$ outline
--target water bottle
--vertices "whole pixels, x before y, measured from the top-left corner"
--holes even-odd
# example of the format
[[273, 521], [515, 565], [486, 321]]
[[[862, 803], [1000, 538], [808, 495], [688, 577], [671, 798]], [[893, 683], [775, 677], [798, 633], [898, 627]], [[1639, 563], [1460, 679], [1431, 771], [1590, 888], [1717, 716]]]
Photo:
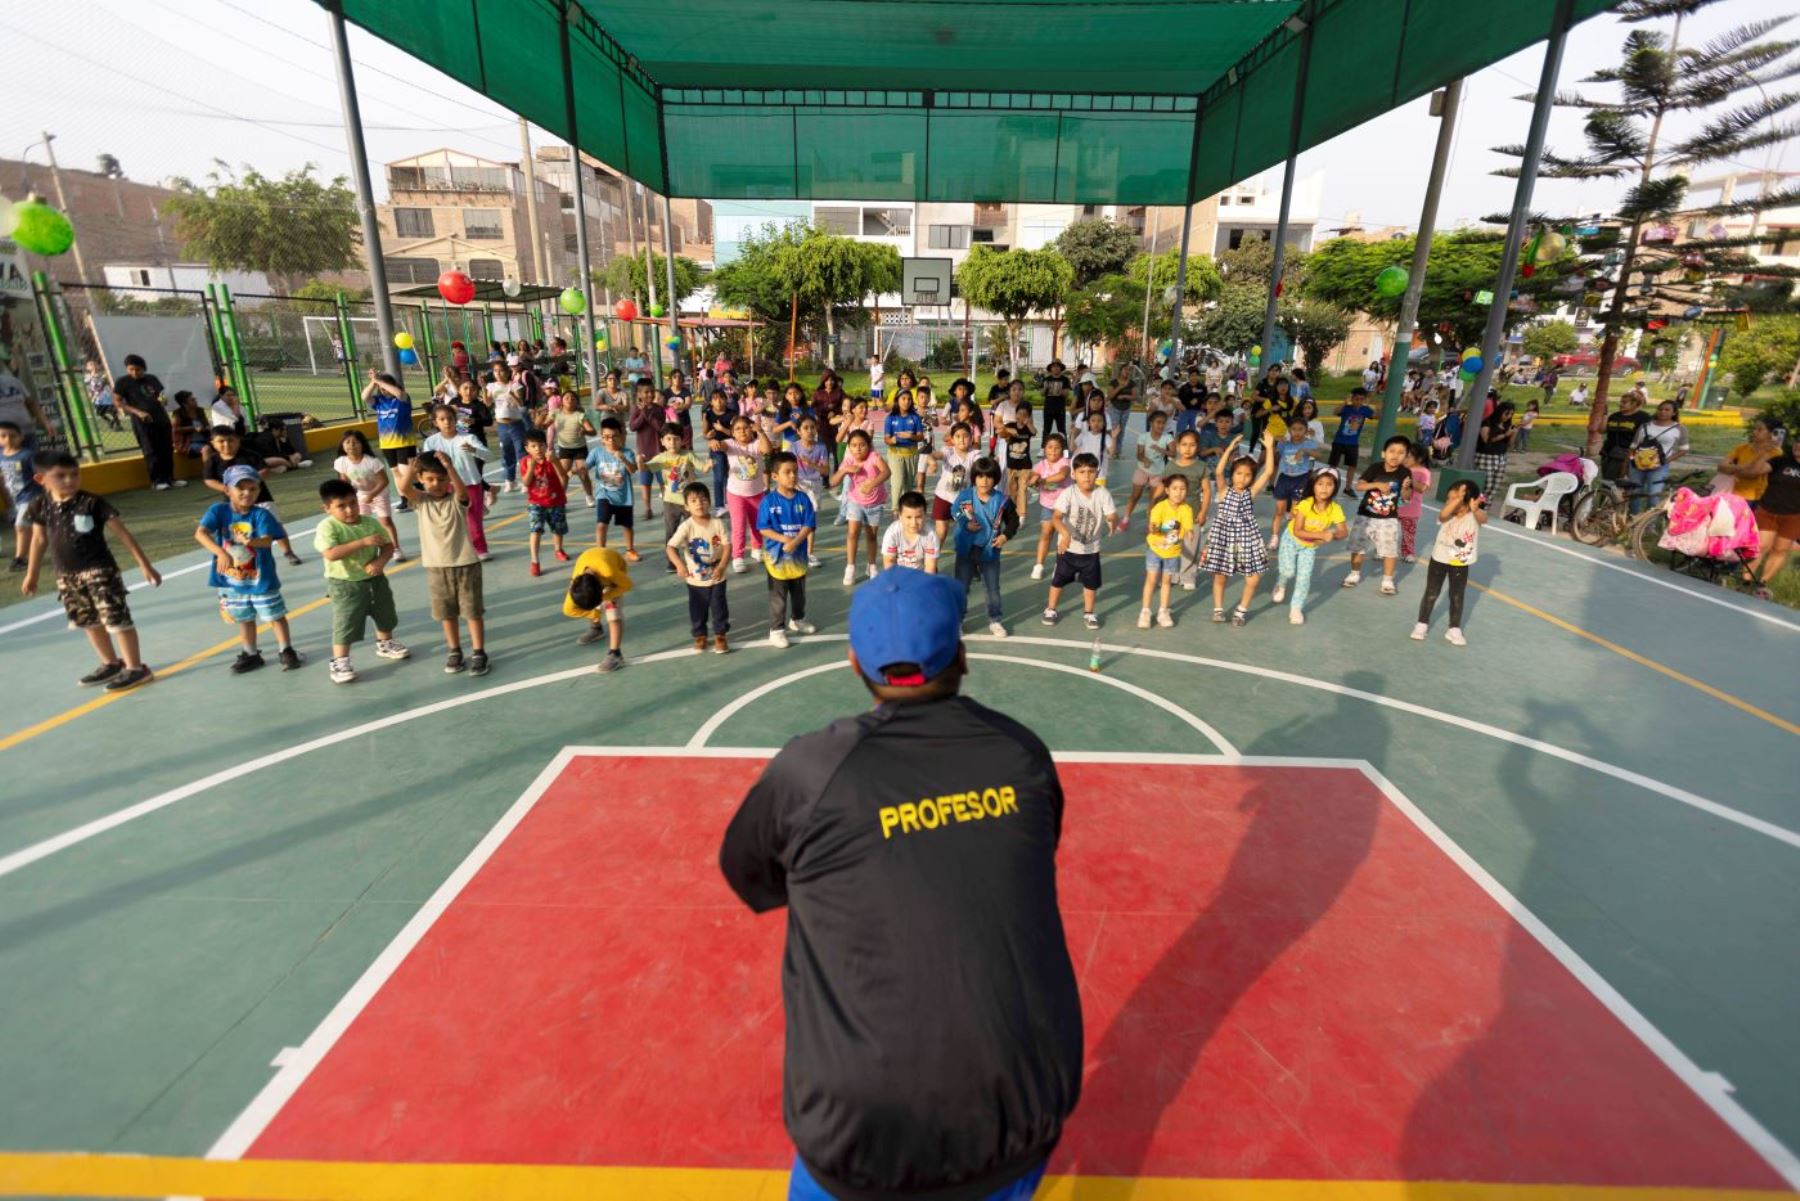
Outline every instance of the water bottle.
[[1088, 663], [1088, 669], [1092, 672], [1100, 672], [1102, 659], [1101, 652], [1101, 640], [1097, 637], [1093, 642]]

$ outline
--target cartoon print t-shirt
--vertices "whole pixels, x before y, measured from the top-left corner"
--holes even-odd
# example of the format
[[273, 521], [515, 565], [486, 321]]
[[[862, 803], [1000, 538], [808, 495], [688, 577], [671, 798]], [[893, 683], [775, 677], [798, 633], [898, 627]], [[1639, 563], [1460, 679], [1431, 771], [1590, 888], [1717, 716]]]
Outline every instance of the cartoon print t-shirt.
[[1463, 512], [1438, 525], [1431, 556], [1433, 560], [1453, 566], [1468, 566], [1476, 561], [1479, 524], [1472, 514]]

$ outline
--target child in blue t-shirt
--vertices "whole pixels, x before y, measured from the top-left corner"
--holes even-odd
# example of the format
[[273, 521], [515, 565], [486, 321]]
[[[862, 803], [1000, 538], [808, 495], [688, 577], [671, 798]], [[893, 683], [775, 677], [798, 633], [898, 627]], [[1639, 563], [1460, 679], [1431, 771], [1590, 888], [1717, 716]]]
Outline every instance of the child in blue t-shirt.
[[0, 421], [0, 484], [10, 505], [14, 532], [14, 552], [10, 562], [10, 571], [21, 572], [26, 569], [25, 552], [27, 547], [26, 534], [29, 524], [25, 516], [27, 507], [43, 490], [36, 480], [32, 468], [33, 452], [25, 447], [23, 430], [16, 423]]
[[979, 574], [984, 586], [989, 632], [996, 637], [1006, 637], [1007, 631], [1001, 620], [1004, 613], [1000, 587], [1000, 550], [1017, 532], [1021, 521], [1015, 504], [999, 490], [1001, 468], [991, 457], [978, 459], [970, 469], [971, 485], [963, 489], [951, 504], [954, 531], [955, 577], [964, 590], [964, 610], [975, 577]]
[[209, 506], [195, 532], [195, 541], [214, 556], [207, 583], [217, 590], [223, 619], [238, 623], [242, 647], [230, 670], [237, 675], [265, 666], [257, 641], [259, 624], [272, 624], [279, 646], [279, 660], [284, 671], [298, 669], [303, 659], [293, 647], [272, 546], [288, 536], [276, 516], [256, 503], [262, 488], [262, 477], [255, 468], [241, 465], [229, 468], [223, 477], [228, 499]]
[[895, 408], [885, 419], [883, 430], [888, 462], [893, 483], [890, 495], [897, 496], [916, 489], [920, 451], [925, 429], [923, 418], [915, 411], [913, 392], [903, 389], [896, 395]]
[[1290, 508], [1308, 495], [1316, 461], [1325, 449], [1312, 437], [1307, 423], [1296, 420], [1288, 425], [1286, 436], [1273, 444], [1278, 466], [1273, 488], [1276, 510], [1271, 530], [1270, 550], [1279, 549], [1281, 531], [1287, 520]]
[[1335, 467], [1343, 464], [1354, 470], [1358, 463], [1360, 434], [1365, 423], [1377, 413], [1366, 403], [1369, 393], [1366, 387], [1358, 386], [1352, 389], [1350, 397], [1339, 409], [1339, 419], [1329, 454], [1328, 465]]
[[635, 454], [624, 447], [624, 427], [616, 417], [608, 417], [600, 423], [600, 445], [589, 452], [585, 463], [594, 482], [596, 501], [596, 537], [598, 547], [606, 547], [609, 526], [616, 524], [623, 530], [626, 542], [626, 558], [632, 562], [640, 562], [641, 556], [635, 549], [632, 479], [639, 469]]
[[798, 460], [791, 451], [777, 451], [772, 455], [770, 476], [774, 486], [764, 493], [757, 508], [756, 527], [762, 540], [763, 558], [769, 581], [770, 641], [774, 647], [787, 648], [789, 632], [812, 635], [817, 628], [805, 618], [806, 600], [805, 585], [810, 557], [811, 540], [817, 527], [816, 510], [810, 496], [800, 490]]

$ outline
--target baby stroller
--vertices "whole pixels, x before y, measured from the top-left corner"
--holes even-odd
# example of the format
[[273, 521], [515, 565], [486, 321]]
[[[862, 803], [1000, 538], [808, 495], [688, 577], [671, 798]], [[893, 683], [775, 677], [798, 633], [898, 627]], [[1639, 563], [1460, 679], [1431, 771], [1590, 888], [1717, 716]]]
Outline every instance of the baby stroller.
[[1634, 557], [1647, 560], [1665, 557], [1671, 569], [1714, 584], [1731, 575], [1741, 574], [1758, 553], [1759, 543], [1754, 518], [1745, 500], [1731, 493], [1708, 496], [1683, 487], [1677, 489], [1666, 506], [1649, 512], [1634, 525], [1631, 550]]

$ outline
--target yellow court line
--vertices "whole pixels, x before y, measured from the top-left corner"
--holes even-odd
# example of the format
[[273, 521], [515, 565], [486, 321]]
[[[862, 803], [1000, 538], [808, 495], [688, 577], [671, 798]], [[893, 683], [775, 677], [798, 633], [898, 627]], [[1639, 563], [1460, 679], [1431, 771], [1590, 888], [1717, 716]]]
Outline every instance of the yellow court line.
[[[782, 1201], [787, 1195], [788, 1173], [784, 1170], [604, 1167], [513, 1164], [439, 1164], [195, 1159], [164, 1157], [46, 1153], [0, 1153], [0, 1195], [155, 1197], [174, 1195], [229, 1196], [249, 1201], [589, 1201]], [[1072, 1201], [1078, 1184], [1083, 1201], [1745, 1201], [1773, 1201], [1798, 1194], [1773, 1190], [1536, 1185], [1446, 1182], [1325, 1180], [1309, 1181], [1052, 1176], [1038, 1190], [1041, 1201]]]
[[1580, 637], [1588, 640], [1633, 662], [1653, 670], [1777, 727], [1791, 734], [1800, 735], [1800, 726], [1757, 707], [1739, 698], [1555, 616], [1516, 598], [1470, 580], [1470, 587]]
[[[128, 690], [104, 693], [88, 701], [0, 739], [0, 752], [6, 751], [107, 706], [144, 691], [144, 685]], [[156, 680], [162, 680], [197, 666], [206, 660], [240, 645], [240, 638], [235, 634], [229, 638], [193, 654], [173, 665], [156, 671]], [[329, 604], [329, 597], [322, 597], [289, 611], [286, 616], [290, 621]], [[419, 560], [415, 556], [384, 573], [391, 576], [418, 564]], [[526, 514], [516, 514], [495, 523], [493, 529], [525, 518]], [[266, 634], [272, 627], [265, 624], [258, 629]]]

